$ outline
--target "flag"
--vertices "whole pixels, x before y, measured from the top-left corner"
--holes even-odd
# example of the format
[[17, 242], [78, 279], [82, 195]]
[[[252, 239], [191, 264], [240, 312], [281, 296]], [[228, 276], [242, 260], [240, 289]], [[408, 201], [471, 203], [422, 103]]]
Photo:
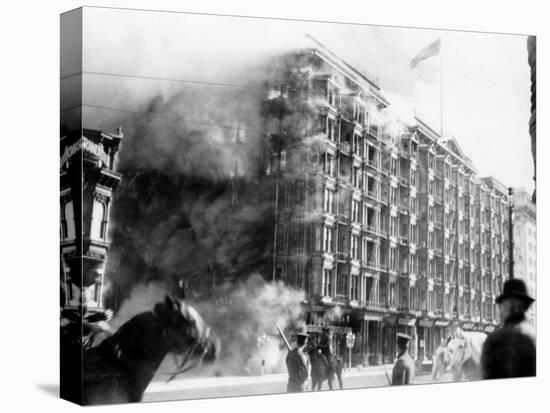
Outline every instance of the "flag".
[[440, 47], [441, 39], [439, 39], [434, 42], [430, 44], [423, 49], [411, 60], [410, 65], [411, 69], [415, 67], [422, 61], [430, 57], [438, 55], [440, 51]]

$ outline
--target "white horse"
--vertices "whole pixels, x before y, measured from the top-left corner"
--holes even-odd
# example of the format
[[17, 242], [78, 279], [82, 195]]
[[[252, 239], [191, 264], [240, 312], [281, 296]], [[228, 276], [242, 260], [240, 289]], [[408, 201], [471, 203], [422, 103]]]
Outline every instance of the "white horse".
[[450, 361], [449, 368], [453, 375], [453, 381], [480, 379], [480, 371], [480, 365], [482, 348], [487, 336], [484, 332], [465, 332], [461, 331], [456, 336], [450, 339], [446, 346], [446, 350], [449, 354]]
[[442, 344], [435, 351], [433, 356], [432, 371], [432, 380], [441, 382], [443, 379], [443, 374], [449, 370], [450, 364], [450, 354], [446, 346]]

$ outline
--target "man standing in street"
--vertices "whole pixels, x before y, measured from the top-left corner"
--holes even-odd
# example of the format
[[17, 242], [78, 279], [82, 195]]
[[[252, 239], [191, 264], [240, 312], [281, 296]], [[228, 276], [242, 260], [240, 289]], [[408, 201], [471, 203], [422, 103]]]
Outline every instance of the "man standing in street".
[[307, 345], [308, 337], [307, 333], [303, 332], [296, 333], [296, 347], [287, 354], [286, 363], [289, 376], [287, 387], [287, 392], [304, 392], [304, 384], [308, 377], [307, 357], [304, 351], [305, 346]]
[[525, 283], [520, 279], [511, 279], [504, 283], [503, 292], [495, 301], [498, 306], [503, 327], [489, 335], [483, 346], [481, 358], [481, 364], [483, 379], [489, 379], [536, 376], [536, 334], [534, 329], [525, 318], [525, 314], [533, 302], [533, 298], [528, 295]]
[[415, 369], [414, 362], [408, 351], [411, 337], [402, 333], [398, 333], [397, 340], [398, 358], [392, 370], [392, 385], [406, 385], [414, 383], [415, 375]]

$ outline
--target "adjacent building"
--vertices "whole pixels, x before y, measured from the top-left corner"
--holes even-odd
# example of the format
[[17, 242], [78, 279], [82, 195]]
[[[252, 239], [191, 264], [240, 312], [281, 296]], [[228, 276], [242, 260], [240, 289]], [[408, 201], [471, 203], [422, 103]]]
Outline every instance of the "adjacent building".
[[[536, 229], [536, 208], [529, 193], [522, 188], [515, 188], [513, 197], [514, 213], [513, 225], [514, 231], [513, 235], [514, 257], [514, 277], [525, 280], [529, 294], [536, 299], [537, 248]], [[528, 320], [536, 326], [536, 301], [531, 307], [527, 315]]]
[[121, 176], [116, 170], [117, 155], [123, 136], [121, 128], [115, 133], [109, 133], [87, 129], [78, 129], [61, 137], [60, 184], [61, 188], [60, 197], [61, 285], [61, 307], [76, 309], [84, 305], [91, 313], [102, 308], [102, 292], [104, 280], [104, 268], [109, 245], [108, 234], [109, 215], [112, 202], [112, 194], [121, 180]]
[[351, 329], [356, 337], [353, 349], [353, 364], [378, 364], [392, 361], [395, 355], [396, 332], [407, 332], [414, 337], [412, 352], [420, 362], [430, 362], [435, 349], [453, 327], [490, 332], [500, 323], [494, 301], [508, 275], [508, 192], [505, 186], [492, 177], [481, 177], [453, 137], [442, 137], [419, 118], [413, 126], [400, 123], [387, 110], [390, 104], [377, 84], [317, 42], [313, 48], [278, 57], [270, 84], [271, 88], [263, 110], [268, 138], [268, 179], [274, 187], [275, 222], [272, 278], [306, 290], [306, 322], [310, 331], [317, 331], [321, 325], [329, 325], [335, 333], [335, 350], [340, 352], [343, 333]]

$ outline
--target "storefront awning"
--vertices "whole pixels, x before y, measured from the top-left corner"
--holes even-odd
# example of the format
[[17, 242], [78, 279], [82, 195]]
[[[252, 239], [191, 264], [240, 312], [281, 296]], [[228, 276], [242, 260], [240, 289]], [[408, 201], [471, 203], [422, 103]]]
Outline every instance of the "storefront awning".
[[367, 321], [382, 321], [383, 317], [383, 315], [367, 314], [364, 315], [364, 320]]
[[435, 320], [421, 319], [419, 320], [418, 321], [418, 326], [421, 327], [433, 327]]
[[398, 324], [401, 325], [410, 326], [414, 326], [416, 323], [416, 318], [399, 318], [398, 320]]
[[475, 328], [476, 324], [477, 323], [469, 322], [463, 322], [462, 324], [462, 328], [466, 330], [471, 330]]
[[439, 327], [447, 327], [449, 325], [450, 321], [448, 320], [436, 320], [434, 324]]

